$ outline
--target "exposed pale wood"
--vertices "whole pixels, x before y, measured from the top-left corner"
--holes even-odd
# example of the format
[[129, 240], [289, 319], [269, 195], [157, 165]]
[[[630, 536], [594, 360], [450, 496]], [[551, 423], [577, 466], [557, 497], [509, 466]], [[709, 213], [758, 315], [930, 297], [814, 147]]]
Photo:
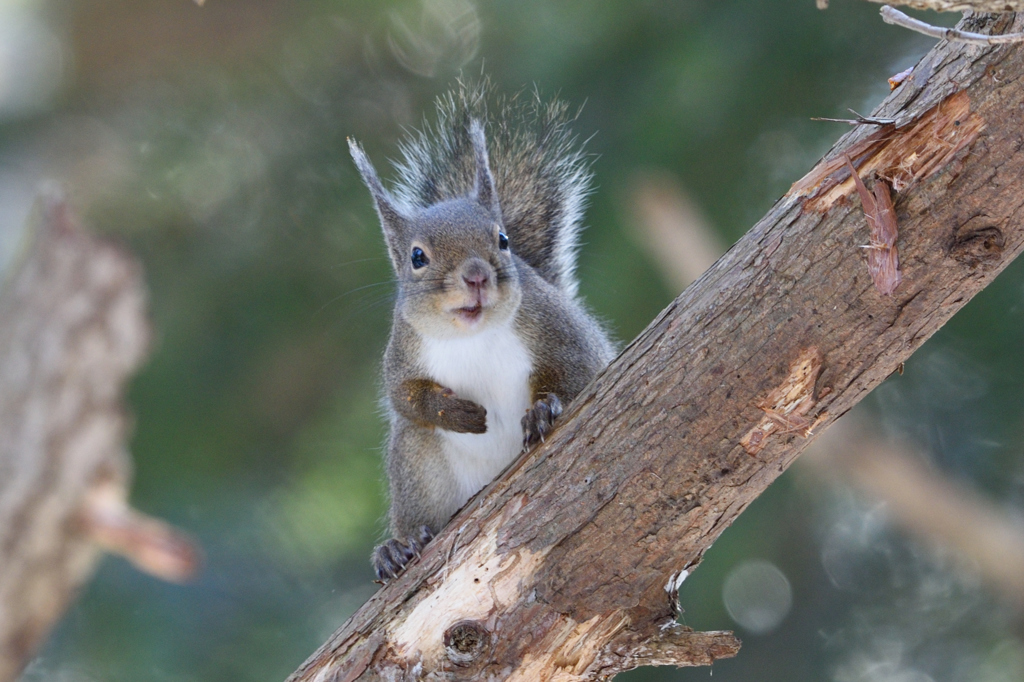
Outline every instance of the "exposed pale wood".
[[[854, 406], [1024, 249], [1024, 78], [1024, 51], [1015, 45], [989, 49], [940, 43], [872, 116], [897, 121], [878, 133], [871, 125], [854, 129], [737, 244], [661, 314], [577, 400], [548, 442], [519, 461], [460, 513], [404, 574], [380, 591], [289, 679], [293, 680], [450, 679], [565, 680], [600, 679], [634, 663], [674, 620], [676, 589], [723, 530], [800, 454], [815, 423], [821, 428]], [[868, 227], [841, 155], [849, 154], [865, 179], [873, 172], [904, 188], [895, 198], [903, 281], [893, 296], [881, 296], [873, 286], [860, 245], [868, 242]], [[455, 663], [445, 650], [446, 632], [466, 620], [481, 632], [471, 640], [487, 642], [471, 660]], [[1010, 17], [969, 19], [962, 28], [980, 32], [1021, 30], [1023, 22]], [[711, 647], [697, 655], [676, 653], [649, 661], [679, 665], [708, 662], [717, 656]], [[609, 662], [609, 652], [625, 652], [622, 667]]]
[[34, 229], [25, 252], [0, 289], [0, 682], [14, 680], [91, 572], [98, 552], [89, 536], [83, 516], [90, 493], [104, 486], [124, 498], [131, 467], [123, 446], [129, 423], [120, 403], [124, 381], [143, 359], [149, 340], [149, 327], [144, 315], [145, 294], [137, 264], [120, 249], [83, 231], [57, 194], [50, 193], [37, 208]]

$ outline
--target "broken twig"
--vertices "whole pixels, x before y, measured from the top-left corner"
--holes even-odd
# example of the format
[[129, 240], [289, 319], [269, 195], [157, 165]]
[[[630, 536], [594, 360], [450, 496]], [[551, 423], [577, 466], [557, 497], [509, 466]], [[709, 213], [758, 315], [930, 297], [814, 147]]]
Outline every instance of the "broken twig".
[[883, 126], [895, 124], [895, 119], [889, 118], [866, 117], [851, 109], [847, 109], [857, 118], [853, 119], [842, 119], [822, 117], [811, 117], [812, 121], [840, 122], [852, 125], [870, 125]]
[[911, 66], [903, 71], [899, 72], [888, 79], [888, 83], [890, 87], [890, 91], [894, 90], [906, 80], [912, 73], [915, 67]]
[[200, 567], [201, 551], [197, 543], [186, 534], [161, 521], [134, 510], [127, 504], [125, 488], [114, 481], [104, 481], [96, 484], [87, 496], [81, 518], [88, 536], [104, 550], [124, 557], [142, 571], [170, 582], [184, 583], [194, 578]]
[[1017, 33], [997, 35], [988, 35], [963, 31], [953, 28], [941, 28], [913, 18], [887, 4], [879, 10], [884, 22], [891, 25], [896, 25], [938, 39], [975, 45], [988, 46], [1024, 42], [1024, 33]]

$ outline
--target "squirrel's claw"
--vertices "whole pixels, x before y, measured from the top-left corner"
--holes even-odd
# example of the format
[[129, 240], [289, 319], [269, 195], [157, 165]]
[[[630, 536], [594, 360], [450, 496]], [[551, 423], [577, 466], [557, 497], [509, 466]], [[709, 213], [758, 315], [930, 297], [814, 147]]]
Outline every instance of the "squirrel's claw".
[[545, 398], [536, 401], [532, 407], [528, 409], [522, 420], [523, 434], [523, 451], [527, 450], [538, 442], [544, 442], [546, 435], [552, 430], [554, 423], [562, 413], [562, 406], [558, 397], [554, 394], [548, 394]]
[[403, 540], [393, 538], [376, 547], [373, 552], [372, 561], [378, 580], [385, 582], [398, 576], [413, 558], [418, 557], [426, 544], [432, 540], [434, 535], [430, 528], [424, 525], [419, 528], [416, 535], [407, 537]]
[[377, 578], [382, 581], [386, 581], [397, 576], [409, 560], [403, 558], [405, 546], [393, 538], [385, 543], [375, 548], [372, 557], [372, 561]]

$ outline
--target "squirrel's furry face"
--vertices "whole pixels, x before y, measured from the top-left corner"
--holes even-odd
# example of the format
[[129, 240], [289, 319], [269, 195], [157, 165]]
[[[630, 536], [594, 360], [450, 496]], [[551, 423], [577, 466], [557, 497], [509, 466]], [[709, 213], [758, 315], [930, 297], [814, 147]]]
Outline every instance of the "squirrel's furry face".
[[398, 306], [402, 315], [420, 334], [441, 338], [468, 335], [508, 320], [515, 314], [522, 297], [519, 279], [508, 238], [499, 220], [488, 210], [470, 199], [457, 199], [440, 203], [423, 211], [411, 222], [404, 263], [397, 273], [400, 281]]

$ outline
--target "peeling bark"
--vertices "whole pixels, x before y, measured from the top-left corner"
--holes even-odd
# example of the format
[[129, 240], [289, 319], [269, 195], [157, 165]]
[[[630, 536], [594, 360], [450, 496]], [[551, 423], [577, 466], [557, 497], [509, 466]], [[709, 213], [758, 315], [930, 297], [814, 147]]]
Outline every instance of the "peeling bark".
[[[579, 396], [547, 443], [526, 455], [465, 507], [407, 571], [374, 596], [290, 678], [290, 682], [340, 680], [596, 680], [642, 664], [703, 665], [735, 652], [737, 643], [728, 633], [689, 633], [675, 629], [676, 591], [717, 537], [799, 455], [814, 434], [845, 413], [892, 372], [1024, 249], [1024, 140], [1020, 123], [1024, 106], [1024, 49], [939, 44], [872, 116], [896, 121], [881, 130], [861, 125], [848, 134], [737, 244], [674, 302]], [[863, 249], [870, 233], [842, 156], [882, 175], [900, 170], [907, 185], [895, 198], [903, 283], [891, 297], [879, 294], [866, 270]], [[962, 28], [982, 32], [1020, 31], [1024, 21], [1006, 16], [967, 18]]]
[[866, 249], [868, 269], [877, 290], [884, 295], [891, 295], [899, 285], [902, 279], [899, 269], [898, 251], [896, 247], [898, 236], [898, 225], [894, 207], [892, 201], [890, 188], [886, 181], [881, 179], [876, 181], [872, 192], [869, 192], [857, 174], [849, 158], [844, 155], [844, 159], [857, 188], [865, 215], [870, 227], [870, 243], [861, 247]]

